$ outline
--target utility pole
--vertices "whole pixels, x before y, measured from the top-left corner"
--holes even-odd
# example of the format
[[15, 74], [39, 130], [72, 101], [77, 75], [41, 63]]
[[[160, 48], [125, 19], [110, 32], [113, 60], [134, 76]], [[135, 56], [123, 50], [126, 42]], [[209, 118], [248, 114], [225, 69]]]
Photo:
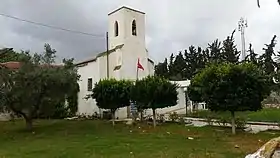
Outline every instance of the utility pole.
[[106, 32], [106, 50], [107, 64], [107, 79], [109, 79], [109, 49], [108, 36], [108, 32]]
[[248, 27], [247, 22], [247, 20], [244, 20], [243, 16], [239, 21], [238, 24], [238, 28], [241, 33], [241, 40], [242, 46], [241, 59], [242, 61], [245, 60], [246, 55], [245, 40], [245, 28], [246, 28]]
[[[109, 79], [109, 49], [108, 36], [108, 32], [106, 32], [106, 65], [107, 63], [106, 70], [107, 74], [106, 78]], [[99, 108], [100, 118], [103, 118], [102, 110], [103, 109]]]

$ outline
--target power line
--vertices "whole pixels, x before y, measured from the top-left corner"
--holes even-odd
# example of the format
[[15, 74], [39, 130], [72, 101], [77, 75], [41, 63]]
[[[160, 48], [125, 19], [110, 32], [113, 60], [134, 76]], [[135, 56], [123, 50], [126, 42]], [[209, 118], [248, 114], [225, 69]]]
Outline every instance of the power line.
[[74, 30], [64, 28], [56, 26], [46, 24], [42, 23], [29, 20], [23, 19], [13, 16], [1, 13], [0, 12], [0, 16], [1, 16], [12, 19], [28, 23], [36, 25], [45, 27], [53, 29], [65, 31], [73, 33], [85, 35], [94, 37], [105, 38], [105, 36], [103, 35], [98, 35], [85, 32]]

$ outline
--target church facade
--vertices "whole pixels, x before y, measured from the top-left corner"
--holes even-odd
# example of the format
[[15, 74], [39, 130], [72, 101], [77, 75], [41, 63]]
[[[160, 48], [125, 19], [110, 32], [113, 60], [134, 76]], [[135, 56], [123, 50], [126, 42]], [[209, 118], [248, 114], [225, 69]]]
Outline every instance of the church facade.
[[[97, 56], [93, 57], [88, 60], [77, 63], [78, 73], [81, 77], [79, 83], [80, 88], [78, 103], [78, 114], [91, 115], [96, 112], [101, 113], [103, 112], [96, 106], [96, 102], [92, 99], [85, 100], [85, 97], [90, 94], [93, 87], [95, 83], [102, 79], [110, 78], [121, 79], [125, 79], [136, 80], [136, 78], [140, 79], [149, 75], [154, 75], [154, 62], [149, 57], [149, 55], [145, 45], [145, 13], [140, 11], [135, 10], [127, 7], [122, 7], [108, 14], [108, 50], [98, 54]], [[120, 118], [124, 118], [128, 117], [129, 107], [119, 109], [116, 113], [116, 117]], [[144, 70], [139, 70], [137, 75], [137, 65], [138, 59], [142, 66], [143, 66]]]

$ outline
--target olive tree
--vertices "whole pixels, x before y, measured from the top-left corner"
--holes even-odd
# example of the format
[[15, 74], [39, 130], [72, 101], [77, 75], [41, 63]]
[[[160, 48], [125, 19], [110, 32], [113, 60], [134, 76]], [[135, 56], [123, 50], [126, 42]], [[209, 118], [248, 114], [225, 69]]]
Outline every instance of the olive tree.
[[124, 80], [108, 79], [104, 79], [106, 80], [101, 80], [95, 84], [94, 89], [93, 87], [93, 92], [90, 96], [97, 102], [97, 106], [102, 109], [106, 109], [111, 110], [112, 116], [112, 122], [114, 127], [115, 123], [115, 113], [117, 109], [131, 105], [130, 104], [130, 90], [132, 85], [131, 81]]
[[164, 108], [172, 106], [175, 106], [177, 103], [177, 93], [178, 95], [177, 89], [177, 85], [172, 83], [165, 79], [161, 77], [157, 76], [149, 76], [141, 80], [137, 80], [131, 91], [131, 96], [132, 100], [133, 100], [143, 108], [148, 109], [152, 109], [153, 113], [153, 120], [154, 128], [156, 125], [156, 109]]
[[71, 106], [70, 111], [73, 112], [77, 108], [73, 108], [74, 103], [73, 99], [75, 99], [79, 89], [77, 86], [77, 81], [79, 78], [75, 69], [73, 66], [73, 59], [69, 60], [64, 60], [64, 64], [60, 65], [53, 65], [53, 64], [44, 62], [43, 59], [52, 58], [54, 57], [47, 57], [47, 54], [53, 54], [47, 50], [41, 55], [37, 54], [31, 55], [29, 53], [21, 54], [25, 57], [17, 64], [21, 65], [16, 69], [12, 69], [5, 65], [1, 65], [0, 74], [1, 95], [0, 100], [1, 105], [18, 115], [22, 116], [25, 120], [27, 129], [31, 131], [32, 127], [33, 119], [37, 117], [39, 113], [40, 114], [50, 115], [50, 113], [54, 112], [57, 104], [63, 103], [63, 106], [67, 106], [64, 104], [69, 98]]
[[188, 94], [191, 100], [199, 102], [204, 101], [208, 106], [210, 110], [215, 111], [230, 111], [232, 118], [232, 133], [235, 134], [235, 112], [240, 111], [255, 111], [259, 110], [263, 107], [261, 103], [268, 94], [269, 96], [271, 84], [269, 78], [265, 74], [265, 73], [252, 63], [233, 64], [227, 63], [223, 63], [221, 64], [213, 64], [207, 67], [195, 76], [191, 81], [189, 88]]

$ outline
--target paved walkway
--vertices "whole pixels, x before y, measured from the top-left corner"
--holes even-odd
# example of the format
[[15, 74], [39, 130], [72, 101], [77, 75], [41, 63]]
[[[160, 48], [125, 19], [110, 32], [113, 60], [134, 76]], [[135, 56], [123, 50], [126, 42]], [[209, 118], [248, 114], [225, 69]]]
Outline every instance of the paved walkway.
[[[249, 123], [248, 121], [245, 127], [244, 131], [252, 133], [257, 133], [262, 131], [273, 130], [280, 130], [280, 125], [278, 123], [266, 122], [254, 122], [250, 121]], [[198, 127], [202, 127], [208, 125], [207, 119], [199, 118], [184, 117], [185, 123], [186, 121], [186, 126], [192, 125]], [[212, 125], [215, 126], [221, 126], [218, 124], [218, 120], [213, 119], [212, 121]], [[232, 125], [228, 124], [226, 124], [224, 125], [229, 127]]]

